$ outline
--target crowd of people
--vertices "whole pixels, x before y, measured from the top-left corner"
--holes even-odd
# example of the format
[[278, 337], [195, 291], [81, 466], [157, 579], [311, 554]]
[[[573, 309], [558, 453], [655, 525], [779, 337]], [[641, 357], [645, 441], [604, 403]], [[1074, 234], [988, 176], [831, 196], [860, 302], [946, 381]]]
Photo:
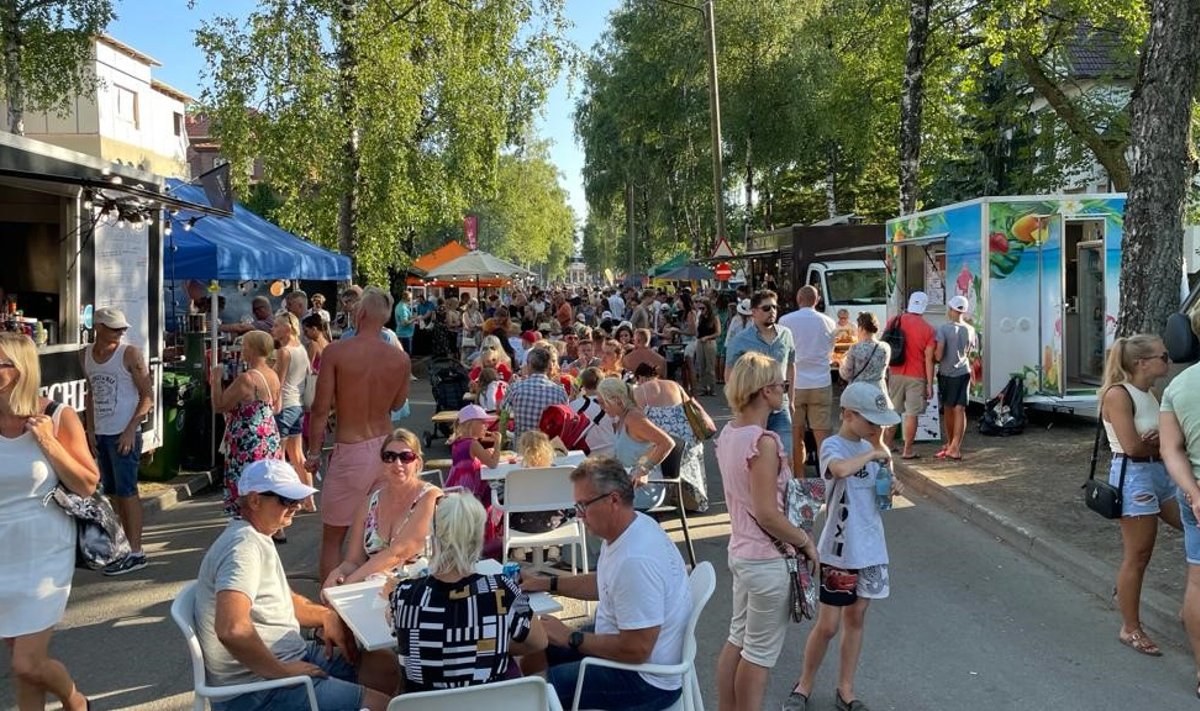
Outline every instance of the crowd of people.
[[[225, 415], [224, 484], [229, 525], [207, 552], [196, 576], [195, 626], [210, 682], [227, 684], [297, 675], [311, 675], [321, 709], [384, 709], [392, 695], [486, 683], [542, 673], [565, 706], [572, 701], [584, 656], [637, 664], [678, 664], [691, 606], [685, 559], [650, 512], [680, 504], [690, 512], [708, 509], [703, 442], [715, 429], [697, 398], [721, 386], [732, 415], [714, 441], [730, 526], [731, 622], [715, 671], [720, 710], [759, 708], [788, 631], [794, 556], [815, 575], [819, 604], [785, 711], [805, 710], [828, 647], [840, 633], [836, 695], [839, 710], [867, 711], [854, 685], [869, 604], [891, 593], [883, 511], [891, 506], [893, 457], [916, 459], [915, 428], [936, 385], [946, 434], [936, 458], [960, 460], [975, 338], [966, 298], [949, 299], [946, 323], [934, 328], [924, 318], [928, 297], [913, 292], [903, 313], [881, 325], [872, 313], [825, 315], [817, 289], [805, 285], [786, 315], [775, 292], [700, 293], [605, 289], [583, 293], [533, 290], [433, 301], [371, 287], [345, 289], [332, 318], [318, 298], [293, 291], [274, 313], [269, 300], [254, 300], [254, 320], [237, 326], [244, 370], [210, 373], [212, 407]], [[38, 359], [30, 338], [0, 333], [0, 457], [17, 476], [0, 476], [0, 532], [9, 544], [0, 555], [0, 634], [9, 644], [20, 709], [42, 708], [49, 693], [70, 710], [89, 707], [64, 666], [49, 655], [49, 641], [70, 594], [75, 533], [68, 517], [39, 503], [56, 485], [87, 497], [99, 488], [113, 503], [133, 550], [103, 572], [118, 576], [145, 568], [136, 477], [141, 421], [153, 403], [145, 358], [121, 340], [129, 325], [118, 309], [96, 311], [96, 339], [80, 356], [92, 386], [85, 425], [73, 411], [38, 396]], [[1189, 631], [1200, 628], [1200, 369], [1187, 368], [1158, 397], [1151, 391], [1170, 363], [1159, 337], [1117, 338], [1108, 355], [1099, 416], [1114, 455], [1108, 480], [1123, 489], [1123, 559], [1114, 593], [1122, 614], [1119, 641], [1146, 655], [1162, 654], [1139, 622], [1140, 589], [1160, 520], [1183, 530], [1189, 570], [1183, 617]], [[510, 446], [524, 467], [549, 467], [564, 449], [582, 449], [588, 456], [571, 474], [573, 508], [510, 515], [513, 529], [539, 533], [579, 520], [602, 542], [595, 572], [573, 575], [480, 573], [481, 558], [501, 558], [503, 488], [481, 479]], [[315, 557], [322, 591], [385, 576], [386, 617], [399, 651], [364, 652], [333, 608], [292, 591], [277, 550], [297, 512], [319, 514], [323, 533]], [[460, 361], [474, 402], [456, 409], [445, 485], [426, 479], [422, 439], [404, 426], [420, 329], [434, 332], [429, 355]], [[615, 669], [588, 669], [580, 705], [591, 708], [663, 709], [684, 693], [681, 676]], [[826, 487], [827, 526], [789, 519], [788, 489], [814, 463]], [[532, 612], [530, 592], [597, 602], [594, 621], [578, 628]], [[293, 685], [213, 701], [221, 711], [303, 707], [305, 689]], [[426, 573], [398, 579], [393, 572], [419, 560]], [[317, 641], [306, 641], [300, 628], [316, 629]], [[1200, 634], [1191, 635], [1200, 664]]]

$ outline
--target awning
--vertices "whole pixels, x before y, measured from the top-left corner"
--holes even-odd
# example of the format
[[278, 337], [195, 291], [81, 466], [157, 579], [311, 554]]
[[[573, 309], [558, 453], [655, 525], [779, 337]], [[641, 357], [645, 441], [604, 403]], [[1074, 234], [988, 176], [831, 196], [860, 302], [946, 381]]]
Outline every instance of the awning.
[[469, 253], [468, 249], [456, 241], [452, 241], [436, 249], [417, 258], [411, 266], [415, 270], [426, 273], [445, 263]]
[[[165, 277], [171, 279], [226, 280], [290, 279], [344, 281], [351, 278], [351, 259], [301, 239], [248, 210], [240, 204], [235, 204], [233, 217], [206, 217], [194, 220], [190, 231], [184, 228], [195, 215], [179, 214], [172, 219], [172, 235], [166, 239], [163, 267]], [[170, 178], [168, 184], [172, 196], [191, 203], [208, 204], [203, 188]]]
[[457, 241], [452, 241], [417, 258], [410, 267], [410, 276], [405, 280], [408, 286], [429, 286], [441, 288], [449, 287], [466, 288], [476, 287], [485, 288], [500, 288], [508, 283], [507, 279], [491, 278], [471, 279], [431, 279], [426, 276], [429, 272], [455, 259], [469, 254], [470, 250]]
[[690, 259], [690, 254], [687, 252], [681, 252], [663, 263], [656, 266], [648, 271], [648, 273], [651, 278], [657, 277], [661, 274], [686, 265]]

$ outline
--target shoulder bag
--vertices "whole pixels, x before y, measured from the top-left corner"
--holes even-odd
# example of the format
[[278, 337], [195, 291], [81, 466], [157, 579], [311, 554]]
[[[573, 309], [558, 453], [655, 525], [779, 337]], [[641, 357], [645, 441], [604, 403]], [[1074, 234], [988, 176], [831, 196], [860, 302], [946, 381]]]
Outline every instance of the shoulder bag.
[[702, 442], [708, 440], [716, 434], [717, 427], [701, 404], [688, 394], [682, 404], [683, 409], [691, 429], [697, 441]]
[[906, 337], [901, 327], [901, 323], [903, 314], [899, 314], [888, 324], [881, 336], [880, 340], [888, 344], [891, 351], [890, 353], [889, 366], [899, 366], [904, 364], [905, 358], [905, 347]]
[[311, 361], [308, 361], [307, 372], [302, 386], [301, 397], [303, 410], [307, 412], [311, 410], [315, 398], [317, 385], [318, 373], [313, 369]]
[[[107, 499], [98, 490], [90, 496], [80, 496], [60, 484], [44, 497], [42, 505], [48, 505], [51, 500], [76, 521], [76, 567], [97, 570], [123, 559], [131, 553], [131, 549], [119, 520]], [[46, 414], [52, 416], [60, 404], [52, 400], [45, 410]]]
[[751, 519], [770, 540], [783, 559], [787, 568], [789, 583], [789, 618], [794, 622], [798, 623], [808, 619], [813, 619], [817, 610], [818, 592], [807, 564], [808, 560], [803, 554], [778, 539], [759, 524], [753, 515], [749, 514]]
[[1118, 486], [1114, 487], [1106, 481], [1095, 479], [1101, 439], [1104, 432], [1102, 410], [1098, 408], [1098, 419], [1088, 479], [1083, 483], [1084, 501], [1087, 507], [1107, 519], [1120, 519], [1123, 512], [1123, 487], [1129, 456], [1122, 456]]

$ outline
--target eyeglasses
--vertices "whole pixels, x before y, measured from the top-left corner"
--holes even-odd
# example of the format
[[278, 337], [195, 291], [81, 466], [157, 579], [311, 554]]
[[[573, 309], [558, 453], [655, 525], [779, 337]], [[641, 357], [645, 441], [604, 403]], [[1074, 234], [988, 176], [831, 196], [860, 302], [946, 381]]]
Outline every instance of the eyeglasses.
[[388, 450], [381, 453], [381, 460], [385, 463], [390, 464], [395, 463], [398, 459], [401, 463], [408, 464], [414, 462], [419, 456], [411, 450], [407, 450], [399, 452]]
[[757, 308], [760, 310], [770, 312], [776, 311], [778, 307], [776, 304], [761, 304], [755, 308]]
[[1166, 351], [1157, 355], [1141, 359], [1144, 360], [1160, 360], [1164, 363], [1169, 363], [1169, 355]]
[[294, 499], [286, 497], [272, 491], [265, 492], [260, 492], [261, 495], [277, 499], [281, 505], [286, 508], [297, 507], [304, 501], [301, 499]]
[[600, 501], [605, 498], [608, 497], [611, 492], [606, 492], [584, 502], [576, 502], [574, 506], [577, 515], [582, 516], [586, 516], [587, 509], [593, 504]]

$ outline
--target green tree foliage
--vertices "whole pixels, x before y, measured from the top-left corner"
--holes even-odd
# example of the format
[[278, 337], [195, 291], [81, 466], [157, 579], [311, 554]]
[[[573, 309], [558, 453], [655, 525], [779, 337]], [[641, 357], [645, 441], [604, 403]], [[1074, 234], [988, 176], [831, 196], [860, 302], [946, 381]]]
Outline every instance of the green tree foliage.
[[112, 0], [0, 0], [0, 34], [4, 55], [0, 67], [7, 106], [9, 132], [24, 134], [23, 115], [24, 111], [66, 111], [75, 97], [94, 91], [96, 78], [91, 68], [95, 39], [115, 17]]
[[[226, 155], [235, 165], [260, 157], [268, 180], [281, 202], [276, 213], [281, 225], [326, 246], [338, 245], [338, 214], [347, 191], [354, 190], [354, 257], [359, 278], [381, 282], [390, 267], [405, 265], [441, 225], [461, 219], [473, 196], [489, 194], [496, 181], [501, 147], [521, 140], [564, 62], [562, 0], [484, 0], [467, 4], [446, 0], [357, 0], [353, 21], [346, 23], [338, 0], [262, 0], [248, 19], [220, 18], [202, 26], [195, 39], [209, 59], [202, 99]], [[348, 169], [346, 150], [352, 130], [356, 135], [357, 170]], [[349, 40], [357, 54], [351, 66], [337, 60]], [[355, 116], [345, 116], [341, 106], [353, 105]], [[246, 176], [234, 175], [236, 187], [243, 188]], [[348, 103], [344, 91], [355, 92]]]

